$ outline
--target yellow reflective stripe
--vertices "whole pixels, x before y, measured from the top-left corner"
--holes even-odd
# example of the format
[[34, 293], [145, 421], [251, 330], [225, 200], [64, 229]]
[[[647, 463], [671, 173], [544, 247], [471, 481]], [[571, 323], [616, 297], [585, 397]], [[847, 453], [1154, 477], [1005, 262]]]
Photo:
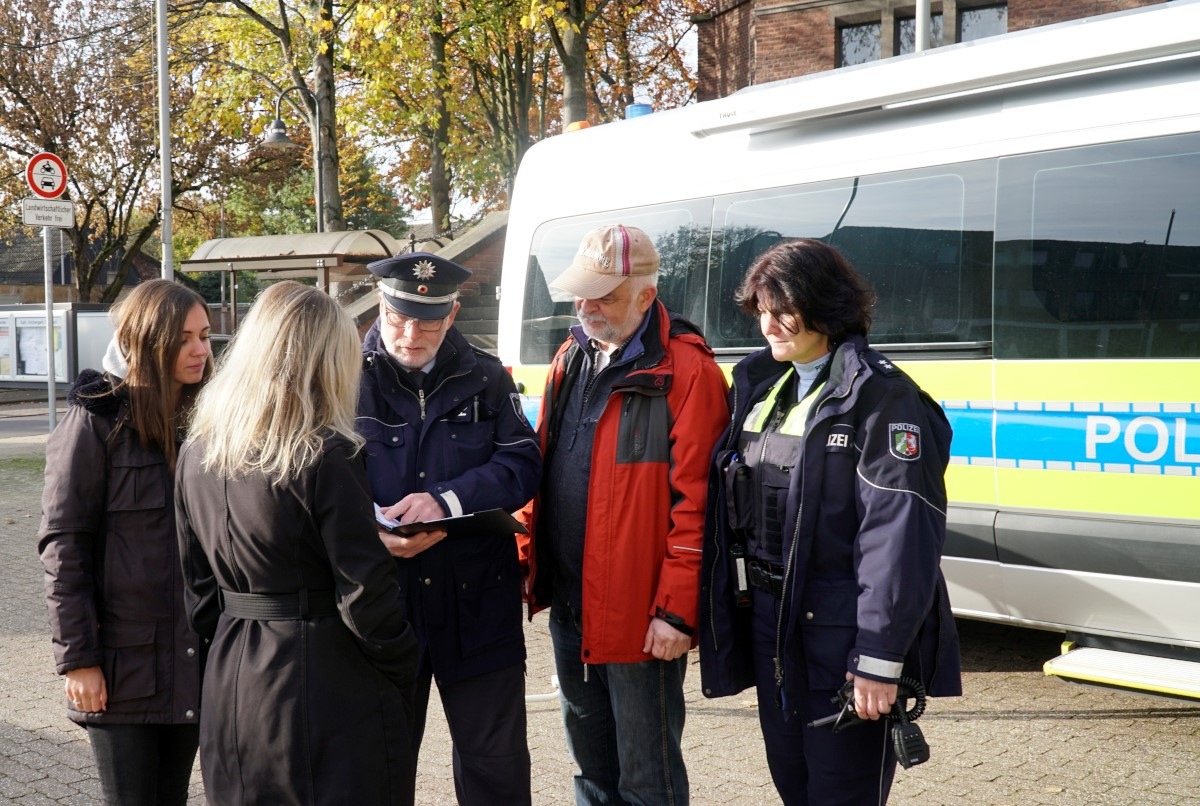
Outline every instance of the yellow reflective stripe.
[[790, 367], [771, 389], [766, 397], [752, 408], [747, 417], [746, 424], [743, 428], [743, 432], [754, 433], [761, 433], [770, 414], [774, 410], [775, 402], [782, 387], [794, 371], [794, 367]]
[[778, 433], [793, 436], [803, 436], [805, 432], [807, 415], [813, 403], [825, 384], [823, 382], [817, 386], [799, 402], [791, 408]]

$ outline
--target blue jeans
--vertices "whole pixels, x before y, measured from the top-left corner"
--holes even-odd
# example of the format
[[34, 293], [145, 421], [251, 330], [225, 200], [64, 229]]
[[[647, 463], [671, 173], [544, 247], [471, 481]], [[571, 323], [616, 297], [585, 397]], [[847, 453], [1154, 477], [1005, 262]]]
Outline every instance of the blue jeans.
[[165, 806], [186, 804], [190, 779], [199, 741], [199, 724], [90, 724], [87, 729], [98, 769], [105, 801], [112, 806]]
[[681, 740], [685, 717], [683, 683], [687, 665], [687, 654], [673, 661], [650, 660], [636, 663], [584, 665], [581, 660], [582, 634], [580, 617], [563, 604], [555, 603], [551, 610], [550, 627], [561, 694], [561, 707], [568, 747], [579, 769], [574, 781], [577, 805], [637, 804], [641, 806], [686, 806], [689, 802], [687, 774], [682, 755]]

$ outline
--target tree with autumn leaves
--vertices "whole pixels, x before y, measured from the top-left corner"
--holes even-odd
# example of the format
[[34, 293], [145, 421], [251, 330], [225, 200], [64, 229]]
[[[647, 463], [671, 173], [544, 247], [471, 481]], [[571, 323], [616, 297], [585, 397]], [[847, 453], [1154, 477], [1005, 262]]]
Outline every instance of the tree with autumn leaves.
[[[429, 209], [440, 233], [456, 228], [450, 210], [460, 200], [479, 210], [504, 208], [522, 156], [532, 144], [584, 118], [595, 125], [620, 117], [628, 103], [646, 99], [662, 109], [691, 101], [695, 82], [678, 49], [696, 3], [692, 0], [406, 0], [177, 0], [171, 11], [172, 129], [176, 243], [190, 248], [206, 237], [312, 227], [318, 214], [329, 231], [372, 223], [399, 235], [405, 208]], [[0, 158], [10, 170], [35, 150], [65, 151], [74, 176], [71, 195], [84, 212], [75, 233], [77, 267], [101, 240], [126, 253], [152, 242], [159, 219], [153, 59], [153, 20], [149, 10], [112, 0], [50, 0], [39, 4], [7, 4], [0, 12], [0, 48], [13, 69], [0, 76]], [[309, 144], [302, 153], [279, 155], [256, 147], [280, 94], [294, 85], [308, 90], [287, 92], [281, 109], [293, 140]], [[323, 155], [316, 174], [324, 192], [324, 210], [312, 206], [312, 158]], [[0, 177], [0, 199], [15, 200], [21, 191]], [[82, 272], [77, 282], [81, 295], [92, 290]], [[115, 282], [103, 291], [107, 298], [119, 291]], [[71, 75], [71, 64], [89, 66]]]
[[[77, 225], [64, 231], [73, 254], [78, 299], [112, 301], [121, 288], [139, 250], [155, 237], [159, 216], [157, 145], [152, 12], [127, 4], [94, 0], [46, 0], [36, 3], [5, 4], [0, 12], [0, 46], [4, 67], [0, 72], [0, 221], [5, 232], [12, 232], [20, 222], [18, 200], [27, 194], [22, 177], [25, 161], [42, 150], [59, 154], [68, 165], [68, 187], [63, 197], [75, 203]], [[174, 192], [184, 195], [206, 186], [219, 168], [228, 141], [211, 136], [184, 139], [173, 172]], [[179, 75], [172, 96], [172, 113], [185, 133], [197, 99], [195, 76]]]

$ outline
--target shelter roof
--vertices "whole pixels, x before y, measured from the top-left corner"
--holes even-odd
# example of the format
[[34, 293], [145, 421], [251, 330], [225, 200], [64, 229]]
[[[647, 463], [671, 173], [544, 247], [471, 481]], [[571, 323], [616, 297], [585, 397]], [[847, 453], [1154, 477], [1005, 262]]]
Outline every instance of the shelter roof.
[[365, 274], [365, 265], [373, 260], [398, 254], [403, 250], [403, 244], [386, 232], [379, 230], [352, 231], [242, 237], [214, 239], [204, 242], [182, 265], [183, 271], [254, 271], [277, 272], [276, 276], [311, 277], [314, 272], [328, 272], [328, 278], [334, 281]]

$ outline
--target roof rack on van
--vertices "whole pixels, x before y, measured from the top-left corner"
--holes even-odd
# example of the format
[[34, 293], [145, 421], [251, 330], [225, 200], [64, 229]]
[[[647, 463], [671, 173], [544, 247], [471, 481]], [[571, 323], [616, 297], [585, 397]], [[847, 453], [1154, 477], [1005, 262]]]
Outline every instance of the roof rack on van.
[[755, 87], [701, 105], [703, 117], [691, 133], [699, 138], [731, 132], [762, 131], [829, 116], [877, 108], [886, 109], [999, 90], [1031, 83], [1063, 79], [1081, 74], [1181, 58], [1200, 57], [1200, 2], [1182, 1], [1067, 22], [911, 54]]

